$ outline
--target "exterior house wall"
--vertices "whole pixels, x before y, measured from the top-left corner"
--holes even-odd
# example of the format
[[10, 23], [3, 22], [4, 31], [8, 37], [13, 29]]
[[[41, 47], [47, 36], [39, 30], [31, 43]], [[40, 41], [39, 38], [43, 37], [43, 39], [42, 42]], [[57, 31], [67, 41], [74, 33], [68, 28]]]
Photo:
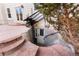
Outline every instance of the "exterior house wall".
[[1, 13], [1, 3], [0, 6], [0, 24], [4, 23], [3, 22], [3, 17]]
[[[22, 4], [13, 3], [5, 3], [7, 4], [3, 3], [1, 4], [0, 5], [0, 20], [2, 25], [4, 21], [4, 23], [10, 23], [11, 21], [11, 23], [15, 21], [17, 21], [16, 8], [16, 7], [20, 6]], [[32, 3], [25, 3], [23, 4], [22, 5], [24, 6], [23, 13], [22, 12], [23, 16], [23, 20], [24, 19], [28, 16], [33, 13], [34, 9], [34, 4]], [[11, 17], [12, 18], [8, 18], [8, 14], [7, 9], [8, 7], [10, 9]], [[3, 22], [2, 23], [2, 21], [3, 21]]]
[[6, 24], [7, 22], [6, 18], [7, 20], [7, 17], [6, 15], [8, 14], [6, 14], [4, 4], [0, 4], [0, 24]]

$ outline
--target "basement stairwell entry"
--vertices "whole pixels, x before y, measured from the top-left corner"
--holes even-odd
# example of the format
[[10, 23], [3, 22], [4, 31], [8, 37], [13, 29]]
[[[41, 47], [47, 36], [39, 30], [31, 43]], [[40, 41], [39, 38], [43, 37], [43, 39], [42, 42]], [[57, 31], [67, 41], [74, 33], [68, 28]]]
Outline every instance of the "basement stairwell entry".
[[[73, 56], [75, 55], [75, 51], [73, 46], [70, 44], [64, 41], [61, 36], [59, 32], [58, 32], [53, 28], [49, 28], [41, 27], [43, 25], [44, 27], [45, 23], [41, 23], [41, 25], [40, 22], [44, 22], [44, 18], [42, 14], [41, 14], [37, 11], [30, 16], [25, 19], [26, 22], [27, 20], [27, 24], [26, 25], [28, 24], [29, 26], [28, 27], [24, 25], [0, 25], [0, 55], [3, 56]], [[38, 30], [41, 29], [40, 32], [41, 30], [40, 34]], [[40, 24], [41, 26], [38, 25], [38, 23]], [[37, 31], [34, 30], [38, 29], [37, 30]], [[41, 33], [41, 37], [40, 35]]]

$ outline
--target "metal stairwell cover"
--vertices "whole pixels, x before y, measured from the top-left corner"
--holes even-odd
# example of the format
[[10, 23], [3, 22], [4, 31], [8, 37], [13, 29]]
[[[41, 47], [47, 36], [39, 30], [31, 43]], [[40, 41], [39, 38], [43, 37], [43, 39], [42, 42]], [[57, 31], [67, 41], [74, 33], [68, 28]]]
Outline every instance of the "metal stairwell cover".
[[59, 35], [56, 34], [48, 36], [45, 40], [45, 45], [48, 46], [54, 45], [58, 44], [63, 46], [65, 48], [71, 52], [73, 52], [75, 55], [75, 50], [73, 46], [70, 44], [64, 41], [64, 39], [57, 38], [59, 37], [57, 36]]

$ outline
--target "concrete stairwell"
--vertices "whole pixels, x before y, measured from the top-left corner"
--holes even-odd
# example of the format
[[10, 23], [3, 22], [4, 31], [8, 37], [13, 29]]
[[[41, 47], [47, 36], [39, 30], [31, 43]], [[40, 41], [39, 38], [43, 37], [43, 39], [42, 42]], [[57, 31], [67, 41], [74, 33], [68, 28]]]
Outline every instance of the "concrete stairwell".
[[25, 42], [13, 50], [6, 53], [5, 54], [5, 55], [10, 56], [35, 56], [37, 52], [38, 48], [39, 47], [33, 44], [29, 41], [25, 41]]
[[2, 43], [0, 46], [0, 55], [7, 56], [70, 56], [74, 55], [74, 53], [70, 51], [67, 50], [63, 45], [59, 44], [57, 44], [49, 46], [38, 46], [32, 43], [28, 40], [21, 38], [23, 37], [19, 37], [15, 40], [9, 41], [10, 42]]
[[19, 37], [15, 40], [13, 40], [9, 42], [3, 43], [0, 44], [0, 53], [3, 55], [5, 55], [5, 52], [7, 52], [15, 48], [24, 42], [24, 38], [23, 40], [22, 37]]
[[25, 39], [21, 37], [20, 37], [15, 40], [9, 41], [11, 42], [2, 43], [0, 46], [0, 55], [7, 56], [35, 56], [38, 49], [38, 46], [37, 46], [33, 44], [29, 41], [28, 41]]

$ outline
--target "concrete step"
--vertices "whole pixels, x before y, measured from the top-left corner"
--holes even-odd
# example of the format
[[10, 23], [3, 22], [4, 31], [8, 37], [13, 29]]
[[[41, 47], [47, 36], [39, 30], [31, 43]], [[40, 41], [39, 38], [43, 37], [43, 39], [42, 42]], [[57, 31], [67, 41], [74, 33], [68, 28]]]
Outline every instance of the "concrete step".
[[26, 42], [22, 42], [24, 43], [22, 44], [16, 48], [10, 51], [5, 53], [6, 56], [35, 56], [39, 47], [29, 41], [24, 41]]
[[17, 38], [17, 40], [14, 40], [6, 43], [0, 44], [0, 53], [4, 53], [13, 49], [18, 46], [22, 43], [23, 43], [25, 39], [22, 39], [22, 37], [18, 37], [20, 38]]

